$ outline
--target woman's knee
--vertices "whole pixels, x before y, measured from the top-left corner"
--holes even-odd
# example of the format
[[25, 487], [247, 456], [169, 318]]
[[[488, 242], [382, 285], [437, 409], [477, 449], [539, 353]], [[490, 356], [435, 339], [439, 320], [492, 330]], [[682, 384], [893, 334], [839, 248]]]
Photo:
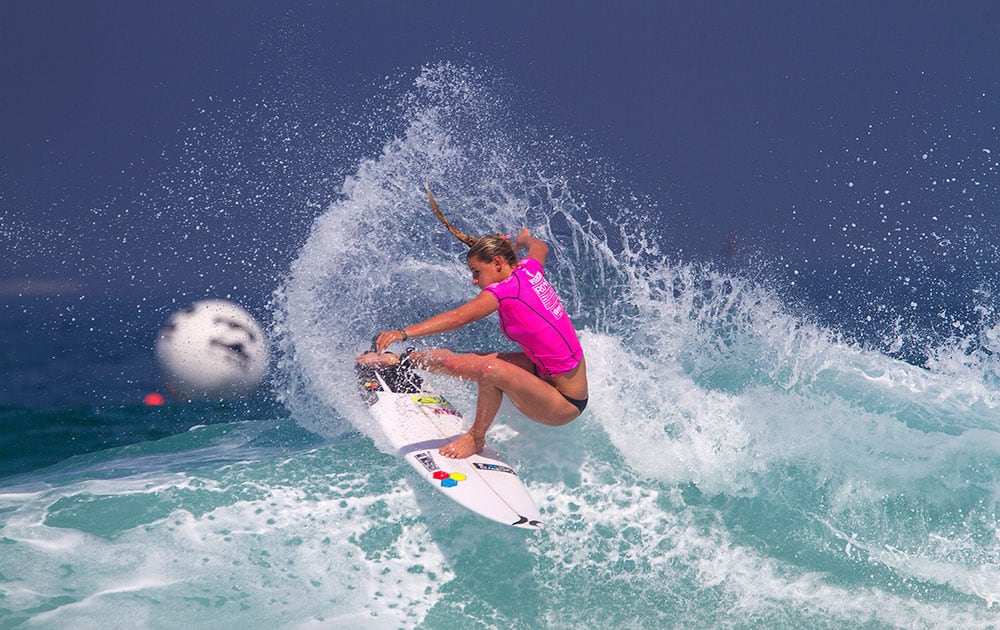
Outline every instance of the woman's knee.
[[480, 382], [496, 385], [503, 380], [507, 374], [510, 364], [494, 356], [486, 359], [479, 365], [479, 378]]

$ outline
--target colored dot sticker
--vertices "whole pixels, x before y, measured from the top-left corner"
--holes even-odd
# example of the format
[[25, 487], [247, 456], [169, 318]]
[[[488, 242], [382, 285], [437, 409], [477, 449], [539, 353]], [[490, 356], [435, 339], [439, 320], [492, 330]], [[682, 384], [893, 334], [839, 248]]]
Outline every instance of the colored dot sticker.
[[459, 482], [466, 480], [467, 476], [461, 473], [456, 472], [454, 473], [449, 473], [445, 471], [440, 470], [433, 472], [433, 479], [441, 481], [441, 487], [449, 488], [457, 486]]

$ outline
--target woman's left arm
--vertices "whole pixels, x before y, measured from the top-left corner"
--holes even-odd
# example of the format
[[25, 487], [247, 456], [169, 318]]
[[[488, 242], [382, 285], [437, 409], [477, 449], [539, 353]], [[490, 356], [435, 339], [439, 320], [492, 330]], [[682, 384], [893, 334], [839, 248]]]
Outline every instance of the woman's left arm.
[[549, 252], [549, 248], [545, 242], [533, 236], [526, 227], [522, 227], [520, 232], [515, 238], [513, 242], [515, 249], [526, 249], [525, 257], [534, 259], [544, 266], [545, 260]]

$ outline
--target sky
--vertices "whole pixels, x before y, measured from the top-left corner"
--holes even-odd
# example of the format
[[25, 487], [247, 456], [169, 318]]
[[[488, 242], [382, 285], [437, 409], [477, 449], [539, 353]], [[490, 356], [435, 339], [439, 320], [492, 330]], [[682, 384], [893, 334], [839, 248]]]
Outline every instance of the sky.
[[[944, 116], [1000, 86], [1000, 6], [986, 2], [413, 2], [123, 1], [68, 2], [13, 0], [0, 6], [0, 298], [45, 292], [84, 293], [130, 284], [121, 265], [110, 259], [95, 266], [103, 251], [129, 251], [129, 234], [178, 228], [158, 220], [155, 204], [136, 203], [176, 186], [191, 144], [196, 144], [227, 102], [261, 102], [290, 81], [303, 91], [300, 105], [323, 102], [314, 115], [335, 111], [337, 100], [373, 98], [378, 82], [444, 59], [500, 70], [541, 126], [583, 141], [653, 198], [669, 199], [679, 223], [706, 252], [720, 249], [725, 233], [779, 224], [790, 206], [804, 203], [799, 189], [847, 137], [902, 112], [925, 111]], [[323, 196], [336, 188], [316, 185], [303, 209], [266, 227], [270, 269], [231, 281], [234, 292], [252, 293], [292, 259]], [[214, 282], [197, 271], [212, 243], [201, 241], [177, 254], [191, 259], [158, 280], [158, 291], [192, 296]], [[254, 215], [232, 209], [229, 220], [252, 223]], [[350, 172], [350, 165], [330, 164], [331, 176]], [[239, 119], [227, 122], [239, 134]]]

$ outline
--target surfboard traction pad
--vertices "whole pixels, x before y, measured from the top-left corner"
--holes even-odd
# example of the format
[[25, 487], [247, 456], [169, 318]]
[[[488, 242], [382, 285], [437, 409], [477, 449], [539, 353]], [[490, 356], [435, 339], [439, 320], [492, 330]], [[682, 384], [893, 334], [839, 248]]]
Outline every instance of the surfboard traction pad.
[[400, 360], [397, 365], [380, 367], [356, 364], [356, 371], [364, 400], [370, 406], [377, 401], [376, 392], [385, 391], [376, 375], [383, 380], [391, 393], [411, 393], [416, 394], [422, 391], [423, 380], [416, 372], [412, 364], [406, 361], [409, 349], [400, 356]]

